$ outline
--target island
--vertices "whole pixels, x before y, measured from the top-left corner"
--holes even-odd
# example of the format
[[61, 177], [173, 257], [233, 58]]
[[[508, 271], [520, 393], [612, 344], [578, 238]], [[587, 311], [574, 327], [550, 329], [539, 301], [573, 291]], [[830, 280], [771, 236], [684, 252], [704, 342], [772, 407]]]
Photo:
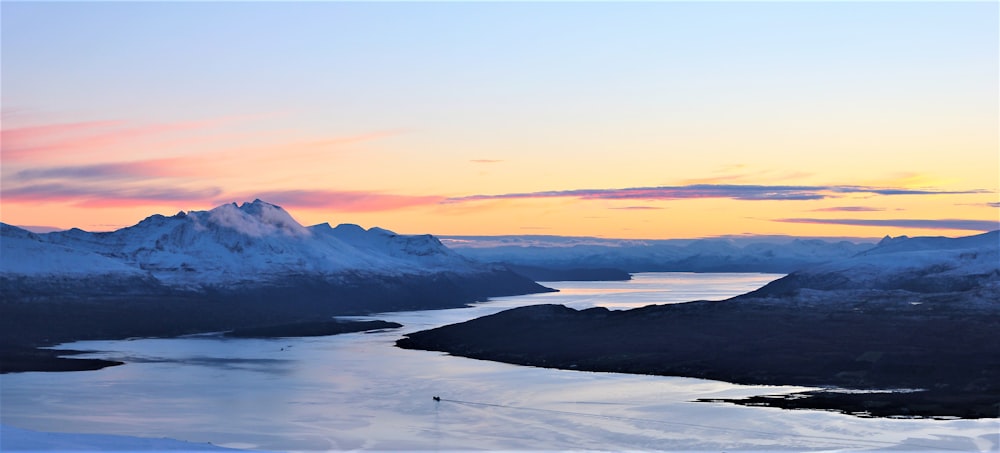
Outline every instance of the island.
[[225, 337], [242, 338], [268, 338], [324, 336], [398, 328], [403, 327], [402, 324], [380, 320], [362, 321], [335, 320], [304, 322], [241, 328], [224, 333]]

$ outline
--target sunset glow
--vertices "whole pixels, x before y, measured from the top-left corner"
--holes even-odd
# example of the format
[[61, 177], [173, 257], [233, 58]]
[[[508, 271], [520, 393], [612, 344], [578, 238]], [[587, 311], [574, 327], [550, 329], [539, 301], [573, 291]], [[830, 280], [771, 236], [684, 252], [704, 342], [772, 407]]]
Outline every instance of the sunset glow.
[[627, 238], [685, 238], [737, 234], [783, 234], [809, 236], [966, 235], [998, 228], [1000, 216], [1000, 18], [997, 2], [541, 3], [258, 3], [4, 2], [2, 18], [2, 221], [14, 225], [103, 231], [128, 226], [153, 213], [170, 214], [259, 198], [285, 207], [302, 225], [352, 223], [400, 232], [448, 235], [550, 234]]

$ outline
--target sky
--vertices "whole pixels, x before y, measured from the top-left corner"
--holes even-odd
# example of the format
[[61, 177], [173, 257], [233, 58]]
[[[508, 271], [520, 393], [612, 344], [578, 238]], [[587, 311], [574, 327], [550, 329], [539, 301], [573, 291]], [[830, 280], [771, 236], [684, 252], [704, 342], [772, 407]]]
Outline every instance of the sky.
[[545, 234], [618, 238], [684, 238], [752, 234], [865, 237], [935, 235], [959, 236], [997, 229], [1000, 216], [1000, 5], [996, 2], [606, 2], [154, 2], [5, 2], [0, 3], [0, 104], [0, 220], [13, 225], [107, 231], [134, 224], [146, 217], [261, 199], [284, 207], [303, 225], [351, 223], [414, 234], [465, 235]]

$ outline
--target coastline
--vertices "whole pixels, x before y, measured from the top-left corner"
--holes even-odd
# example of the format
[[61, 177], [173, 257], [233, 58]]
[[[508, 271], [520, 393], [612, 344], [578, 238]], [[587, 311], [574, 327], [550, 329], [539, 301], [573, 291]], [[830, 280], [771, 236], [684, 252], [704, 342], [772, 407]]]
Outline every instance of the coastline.
[[[1000, 360], [994, 326], [1000, 325], [1000, 314], [995, 310], [955, 310], [953, 305], [927, 296], [922, 304], [912, 304], [913, 294], [831, 292], [828, 299], [799, 303], [773, 299], [742, 296], [719, 302], [702, 301], [615, 311], [597, 308], [577, 311], [560, 305], [523, 307], [460, 323], [410, 334], [396, 343], [398, 347], [446, 352], [452, 355], [521, 365], [582, 371], [611, 372], [701, 378], [740, 384], [790, 385], [871, 390], [898, 388], [929, 389], [910, 393], [846, 393], [824, 392], [787, 399], [763, 396], [745, 401], [726, 401], [749, 405], [836, 410], [855, 415], [993, 418], [1000, 416]], [[840, 303], [847, 297], [861, 298], [859, 303]]]

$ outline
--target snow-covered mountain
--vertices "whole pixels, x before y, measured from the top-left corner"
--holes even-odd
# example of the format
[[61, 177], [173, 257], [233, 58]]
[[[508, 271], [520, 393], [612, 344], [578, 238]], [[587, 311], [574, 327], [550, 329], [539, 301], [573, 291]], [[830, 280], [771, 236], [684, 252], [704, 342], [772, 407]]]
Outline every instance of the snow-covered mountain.
[[631, 272], [664, 271], [713, 272], [774, 272], [787, 273], [806, 266], [849, 257], [872, 247], [874, 242], [810, 239], [783, 237], [718, 238], [691, 240], [619, 240], [595, 238], [576, 238], [549, 236], [519, 236], [487, 237], [457, 236], [444, 238], [445, 243], [461, 254], [481, 261], [561, 269], [584, 268], [616, 268]]
[[490, 268], [454, 253], [432, 236], [404, 236], [379, 228], [365, 230], [355, 225], [341, 225], [332, 229], [327, 223], [304, 228], [279, 206], [257, 200], [251, 203], [223, 205], [208, 211], [181, 212], [171, 217], [153, 215], [133, 226], [107, 233], [92, 233], [77, 229], [43, 234], [35, 234], [7, 225], [3, 226], [3, 274], [34, 275], [77, 273], [146, 273], [169, 285], [222, 285], [251, 281], [269, 280], [289, 275], [310, 274], [332, 276], [345, 273], [401, 276], [449, 272], [460, 274], [487, 272]]
[[3, 288], [0, 302], [43, 301], [58, 303], [76, 301], [134, 302], [139, 300], [165, 303], [203, 301], [198, 310], [211, 310], [211, 317], [227, 318], [226, 310], [255, 308], [257, 317], [282, 315], [274, 307], [285, 307], [286, 312], [334, 314], [454, 306], [490, 297], [545, 291], [549, 290], [501, 266], [483, 264], [454, 253], [431, 235], [401, 235], [379, 228], [364, 229], [355, 225], [303, 227], [281, 207], [258, 200], [240, 205], [226, 204], [207, 211], [182, 212], [172, 216], [153, 215], [133, 226], [110, 232], [93, 233], [77, 229], [38, 235], [6, 224], [0, 230], [0, 282]]
[[752, 294], [763, 295], [781, 295], [798, 294], [809, 291], [848, 291], [855, 290], [898, 291], [922, 294], [972, 292], [996, 295], [1000, 294], [1000, 231], [958, 238], [934, 237], [886, 237], [875, 247], [847, 258], [805, 268], [773, 282]]
[[143, 271], [118, 260], [89, 251], [68, 247], [47, 241], [38, 235], [0, 222], [0, 275], [99, 275], [108, 274], [141, 275]]

